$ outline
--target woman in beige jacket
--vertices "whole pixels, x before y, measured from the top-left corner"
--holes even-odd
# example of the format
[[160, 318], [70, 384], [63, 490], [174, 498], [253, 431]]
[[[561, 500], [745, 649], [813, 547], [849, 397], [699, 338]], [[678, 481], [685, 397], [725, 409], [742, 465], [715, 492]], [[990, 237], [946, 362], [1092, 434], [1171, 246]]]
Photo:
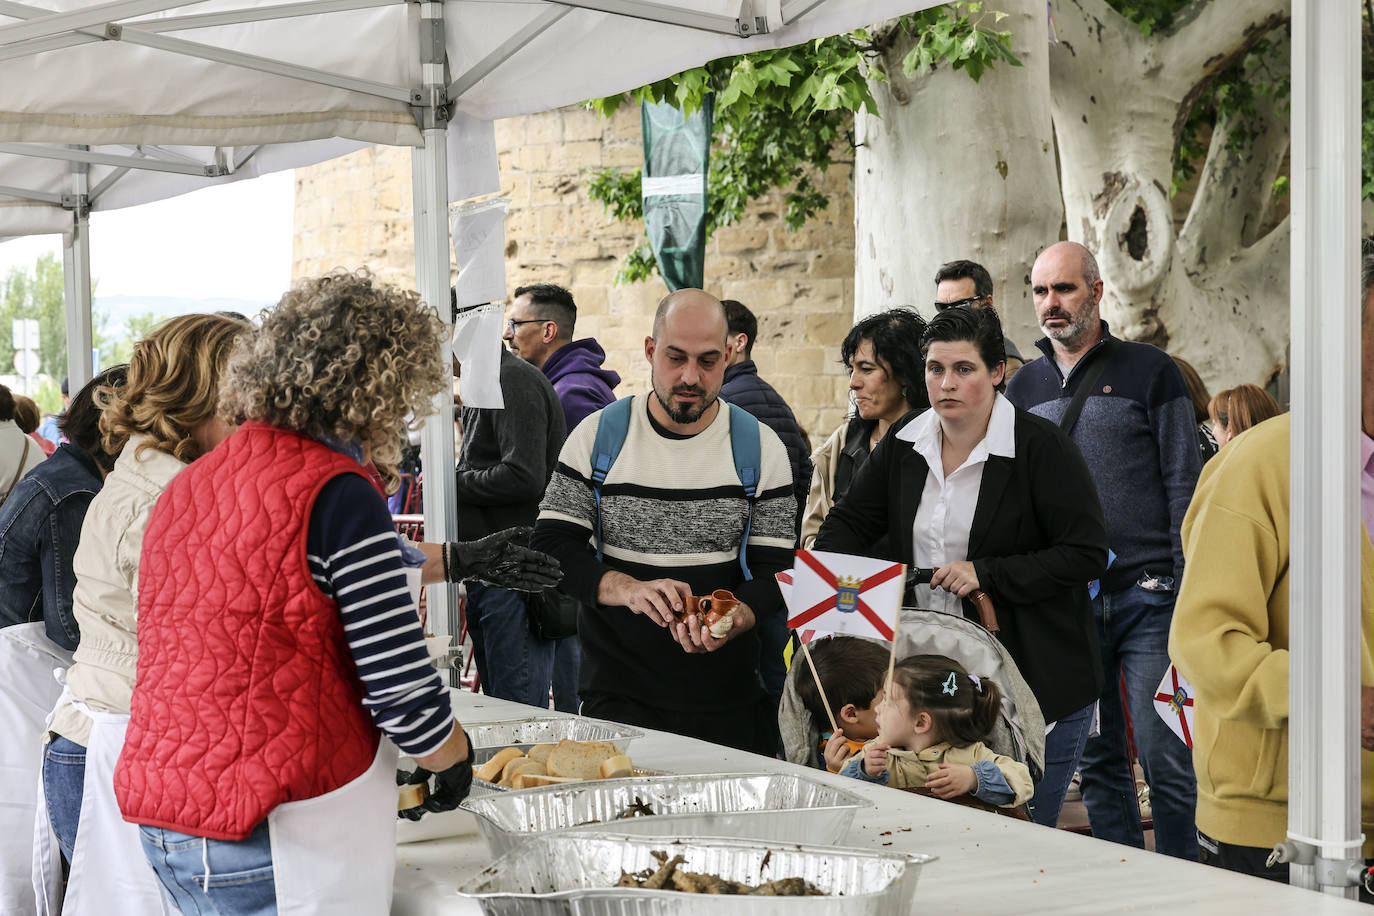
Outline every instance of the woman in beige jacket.
[[800, 546], [810, 549], [827, 514], [847, 489], [851, 479], [894, 422], [911, 411], [929, 408], [919, 346], [926, 322], [913, 309], [897, 308], [865, 317], [850, 330], [841, 347], [842, 362], [849, 368], [854, 413], [836, 429], [813, 455], [814, 472], [802, 522]]
[[[87, 512], [72, 565], [76, 580], [72, 606], [81, 637], [67, 676], [67, 692], [55, 711], [44, 756], [43, 783], [51, 824], [63, 854], [72, 862], [77, 845], [78, 825], [84, 832], [90, 817], [108, 814], [91, 795], [93, 787], [113, 805], [112, 771], [128, 716], [137, 660], [136, 611], [139, 560], [144, 528], [156, 500], [179, 470], [218, 444], [233, 429], [217, 416], [218, 384], [236, 338], [250, 328], [246, 322], [220, 316], [200, 314], [171, 318], [134, 347], [125, 384], [96, 394], [103, 409], [101, 426], [106, 448], [121, 455]], [[97, 761], [93, 732], [97, 728], [109, 736]], [[135, 834], [132, 852], [145, 868]], [[80, 876], [74, 867], [69, 904]], [[99, 862], [88, 860], [87, 871], [99, 867]]]

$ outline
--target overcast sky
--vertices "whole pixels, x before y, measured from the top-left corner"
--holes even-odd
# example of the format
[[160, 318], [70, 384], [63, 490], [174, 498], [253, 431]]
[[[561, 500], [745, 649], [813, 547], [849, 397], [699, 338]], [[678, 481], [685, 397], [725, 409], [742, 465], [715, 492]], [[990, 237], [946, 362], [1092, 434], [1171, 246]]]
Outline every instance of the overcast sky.
[[[92, 213], [91, 222], [91, 269], [97, 296], [161, 296], [195, 298], [236, 298], [267, 302], [277, 300], [289, 285], [292, 253], [294, 172], [288, 171], [202, 190], [138, 207]], [[20, 239], [0, 244], [0, 276], [7, 275], [12, 266], [30, 270], [39, 254], [51, 252], [61, 260], [61, 236], [51, 235]]]

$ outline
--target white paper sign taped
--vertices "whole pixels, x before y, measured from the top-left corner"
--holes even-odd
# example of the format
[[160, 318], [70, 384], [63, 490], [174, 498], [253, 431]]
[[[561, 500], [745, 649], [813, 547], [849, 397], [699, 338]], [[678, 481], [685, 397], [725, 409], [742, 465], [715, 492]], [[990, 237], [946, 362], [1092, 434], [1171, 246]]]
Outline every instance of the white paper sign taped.
[[475, 117], [456, 110], [452, 114], [448, 129], [447, 159], [448, 183], [450, 200], [460, 201], [496, 193], [500, 190], [499, 172], [493, 122]]
[[460, 390], [464, 407], [504, 409], [504, 401], [500, 385], [500, 365], [504, 316], [504, 304], [497, 302], [461, 310], [457, 316], [451, 348], [454, 356], [459, 362], [461, 375]]
[[505, 300], [506, 295], [504, 222], [509, 203], [507, 198], [495, 198], [489, 200], [459, 204], [452, 209], [452, 237], [458, 272], [455, 288], [458, 308]]

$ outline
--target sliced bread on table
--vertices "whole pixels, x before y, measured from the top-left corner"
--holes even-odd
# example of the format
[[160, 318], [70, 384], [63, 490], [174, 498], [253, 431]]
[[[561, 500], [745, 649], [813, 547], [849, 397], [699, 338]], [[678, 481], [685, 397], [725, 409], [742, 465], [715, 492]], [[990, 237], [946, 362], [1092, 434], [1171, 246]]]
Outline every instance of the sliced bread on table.
[[513, 787], [517, 789], [553, 785], [559, 785], [571, 783], [579, 783], [587, 780], [574, 777], [558, 777], [545, 774], [536, 774], [522, 772], [516, 775]]
[[623, 778], [633, 775], [633, 763], [631, 757], [621, 754], [605, 759], [598, 767], [598, 776], [603, 779]]
[[509, 747], [500, 751], [489, 760], [474, 771], [475, 778], [490, 783], [496, 783], [501, 776], [505, 767], [510, 761], [525, 756], [518, 748]]
[[546, 766], [549, 756], [555, 748], [555, 744], [536, 744], [528, 751], [527, 755], [530, 759], [538, 762]]
[[556, 746], [550, 755], [545, 766], [548, 774], [552, 776], [588, 779], [598, 778], [601, 764], [608, 759], [622, 754], [614, 744], [601, 741], [576, 741], [566, 738]]

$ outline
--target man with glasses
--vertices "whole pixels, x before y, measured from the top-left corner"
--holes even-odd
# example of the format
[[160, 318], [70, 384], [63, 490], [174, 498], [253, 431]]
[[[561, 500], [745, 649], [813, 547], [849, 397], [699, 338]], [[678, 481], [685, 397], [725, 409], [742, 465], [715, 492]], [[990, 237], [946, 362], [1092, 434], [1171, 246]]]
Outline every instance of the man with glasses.
[[[577, 310], [573, 296], [566, 288], [553, 284], [542, 283], [517, 287], [509, 311], [504, 338], [511, 353], [542, 371], [553, 387], [562, 406], [567, 432], [571, 433], [584, 418], [615, 401], [614, 390], [622, 380], [617, 372], [602, 368], [606, 353], [594, 338], [573, 339]], [[581, 644], [576, 634], [556, 639], [553, 673], [554, 706], [559, 711], [577, 713], [580, 703], [577, 688], [579, 675]]]
[[616, 400], [613, 390], [621, 380], [618, 373], [602, 368], [606, 354], [595, 338], [573, 339], [577, 310], [572, 294], [561, 286], [540, 283], [517, 288], [508, 313], [504, 338], [511, 352], [542, 371], [552, 384], [564, 409], [567, 428], [569, 434], [587, 416]]
[[[958, 306], [993, 308], [993, 281], [987, 269], [979, 263], [969, 260], [954, 260], [941, 265], [935, 276], [936, 294], [934, 305], [937, 312]], [[1013, 375], [1025, 362], [1015, 345], [1010, 339], [1004, 336], [1004, 345], [1006, 357], [1005, 380], [1009, 381]]]

